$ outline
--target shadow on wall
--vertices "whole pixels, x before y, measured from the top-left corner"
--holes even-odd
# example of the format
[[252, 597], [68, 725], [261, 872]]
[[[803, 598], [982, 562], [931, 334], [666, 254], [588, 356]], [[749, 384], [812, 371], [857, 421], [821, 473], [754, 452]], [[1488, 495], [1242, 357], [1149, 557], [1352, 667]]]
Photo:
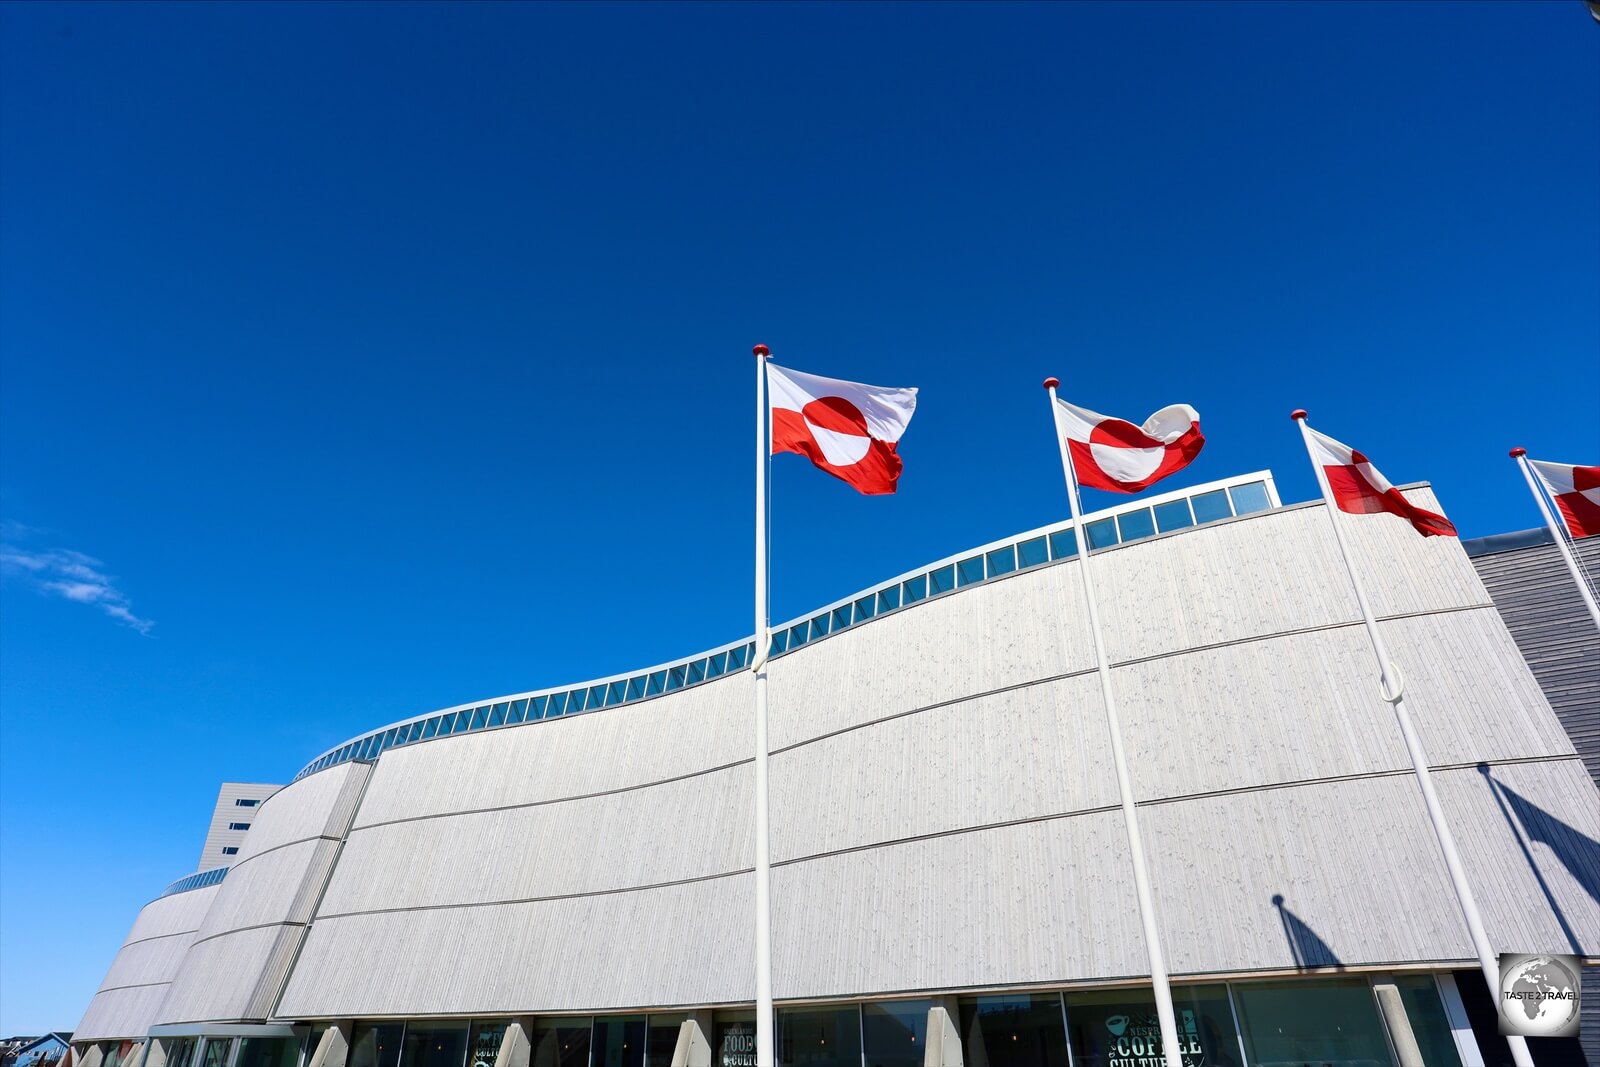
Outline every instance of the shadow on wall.
[[1600, 843], [1523, 797], [1495, 778], [1489, 764], [1479, 763], [1478, 768], [1519, 845], [1525, 860], [1534, 874], [1552, 912], [1558, 921], [1573, 953], [1584, 954], [1584, 948], [1537, 864], [1529, 846], [1530, 842], [1539, 842], [1547, 847], [1592, 900], [1600, 901]]
[[1279, 912], [1280, 918], [1292, 956], [1298, 968], [1331, 967], [1342, 969], [1343, 964], [1329, 945], [1297, 915], [1285, 906], [1283, 894], [1276, 894], [1270, 899]]

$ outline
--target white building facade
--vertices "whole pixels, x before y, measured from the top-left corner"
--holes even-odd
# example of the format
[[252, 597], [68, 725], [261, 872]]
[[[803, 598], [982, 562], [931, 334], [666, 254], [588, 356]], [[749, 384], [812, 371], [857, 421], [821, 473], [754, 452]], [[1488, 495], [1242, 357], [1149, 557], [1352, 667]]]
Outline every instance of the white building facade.
[[[1474, 954], [1321, 502], [1281, 507], [1269, 474], [1258, 473], [1144, 500], [1063, 524], [964, 552], [775, 628], [770, 710], [774, 985], [780, 1062], [797, 1067], [1125, 1067], [1158, 1062], [1142, 938], [1079, 577], [1079, 540], [1090, 543], [1161, 933], [1192, 1064], [1482, 1064], [1499, 1062]], [[144, 908], [73, 1038], [86, 1067], [745, 1067], [753, 1028], [752, 645], [743, 642], [628, 675], [476, 703], [395, 723], [326, 753], [260, 804], [226, 874], [193, 875]], [[1461, 545], [1380, 515], [1347, 524], [1496, 949], [1600, 956], [1600, 796]], [[1572, 1050], [1534, 1045], [1543, 1064]]]

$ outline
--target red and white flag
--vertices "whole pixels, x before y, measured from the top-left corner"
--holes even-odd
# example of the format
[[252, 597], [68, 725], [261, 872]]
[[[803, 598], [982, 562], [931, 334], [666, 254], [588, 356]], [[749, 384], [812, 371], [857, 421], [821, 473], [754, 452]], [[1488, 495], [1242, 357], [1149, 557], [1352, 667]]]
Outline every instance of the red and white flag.
[[1335, 503], [1344, 512], [1354, 514], [1390, 513], [1405, 519], [1422, 536], [1458, 536], [1456, 527], [1444, 516], [1414, 505], [1381, 474], [1361, 452], [1305, 426], [1314, 462], [1322, 468]]
[[915, 410], [917, 389], [881, 387], [822, 377], [766, 363], [770, 393], [772, 455], [790, 451], [806, 456], [819, 468], [843, 480], [865, 495], [894, 494], [903, 464], [896, 447]]
[[1529, 463], [1539, 478], [1544, 488], [1555, 503], [1570, 536], [1576, 539], [1600, 534], [1600, 466], [1579, 466], [1528, 459]]
[[1188, 465], [1199, 455], [1204, 443], [1196, 410], [1188, 405], [1174, 405], [1158, 410], [1140, 426], [1080, 408], [1056, 398], [1058, 430], [1067, 438], [1079, 484], [1121, 493], [1136, 493]]

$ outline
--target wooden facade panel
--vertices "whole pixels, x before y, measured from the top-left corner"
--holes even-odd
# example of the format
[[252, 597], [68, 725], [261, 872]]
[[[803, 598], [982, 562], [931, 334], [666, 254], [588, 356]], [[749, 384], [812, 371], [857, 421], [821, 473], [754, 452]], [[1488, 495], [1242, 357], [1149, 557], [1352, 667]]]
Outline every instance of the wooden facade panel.
[[277, 1010], [286, 1018], [355, 1018], [364, 1016], [448, 1014], [511, 1015], [536, 1007], [545, 1013], [712, 1004], [748, 999], [754, 965], [751, 948], [751, 877], [743, 875], [648, 890], [523, 903], [364, 914], [320, 919], [313, 926]]
[[505, 901], [608, 891], [730, 873], [752, 866], [752, 770], [748, 764], [650, 787], [565, 802], [421, 819], [354, 829], [320, 908], [321, 916], [378, 909]]
[[435, 814], [542, 802], [639, 786], [692, 774], [753, 757], [752, 682], [748, 672], [739, 672], [690, 689], [638, 704], [532, 724], [453, 736], [386, 751], [378, 764], [380, 772], [369, 787], [355, 825], [362, 826]]

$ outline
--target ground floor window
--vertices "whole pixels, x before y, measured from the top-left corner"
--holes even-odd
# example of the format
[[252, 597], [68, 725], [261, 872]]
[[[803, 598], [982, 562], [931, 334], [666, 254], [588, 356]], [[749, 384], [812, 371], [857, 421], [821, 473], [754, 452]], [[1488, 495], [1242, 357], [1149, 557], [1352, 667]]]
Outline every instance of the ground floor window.
[[713, 1067], [755, 1067], [755, 1015], [753, 1011], [718, 1011], [713, 1016], [714, 1044]]
[[236, 1067], [296, 1067], [300, 1044], [292, 1038], [247, 1038], [242, 1041]]
[[[1070, 1040], [1076, 1067], [1141, 1067], [1146, 1063], [1160, 1063], [1163, 1054], [1159, 1022], [1152, 993], [1147, 989], [1100, 990], [1066, 994], [1065, 1003]], [[1172, 991], [1175, 1019], [1185, 1061], [1196, 1067], [1240, 1067], [1239, 1041], [1225, 985], [1173, 986]]]
[[597, 1017], [594, 1021], [592, 1041], [591, 1067], [643, 1067], [646, 1045], [646, 1020], [644, 1015]]
[[494, 1067], [508, 1027], [506, 1022], [502, 1021], [474, 1021], [469, 1042], [469, 1057], [465, 1067]]
[[865, 1067], [922, 1067], [926, 1048], [926, 1031], [929, 1012], [934, 1003], [930, 1000], [916, 1000], [885, 1002], [870, 1002], [862, 1005], [862, 1031]]
[[468, 1026], [467, 1022], [427, 1021], [407, 1022], [402, 1040], [399, 1067], [462, 1067], [468, 1038]]
[[964, 1063], [986, 1063], [991, 1067], [1067, 1067], [1069, 1061], [1063, 1029], [1062, 1005], [1058, 994], [989, 996], [962, 999], [959, 1004]]
[[648, 1028], [646, 1048], [646, 1067], [670, 1067], [673, 1059], [682, 1025], [688, 1018], [687, 1013], [666, 1013], [651, 1015], [648, 1020]]
[[[404, 1028], [403, 1024], [359, 1024], [353, 1029], [348, 1060], [349, 1067], [398, 1067], [401, 1041]], [[207, 1062], [203, 1067], [224, 1067]]]
[[861, 1067], [861, 1022], [857, 1005], [837, 1005], [784, 1009], [777, 1012], [777, 1041], [778, 1060], [782, 1067]]
[[533, 1042], [533, 1067], [588, 1067], [592, 1019], [587, 1016], [567, 1019], [547, 1019], [536, 1022]]
[[1362, 978], [1241, 983], [1233, 987], [1241, 1025], [1252, 1063], [1312, 1062], [1329, 1067], [1392, 1067], [1393, 1062], [1386, 1033], [1370, 983]]

